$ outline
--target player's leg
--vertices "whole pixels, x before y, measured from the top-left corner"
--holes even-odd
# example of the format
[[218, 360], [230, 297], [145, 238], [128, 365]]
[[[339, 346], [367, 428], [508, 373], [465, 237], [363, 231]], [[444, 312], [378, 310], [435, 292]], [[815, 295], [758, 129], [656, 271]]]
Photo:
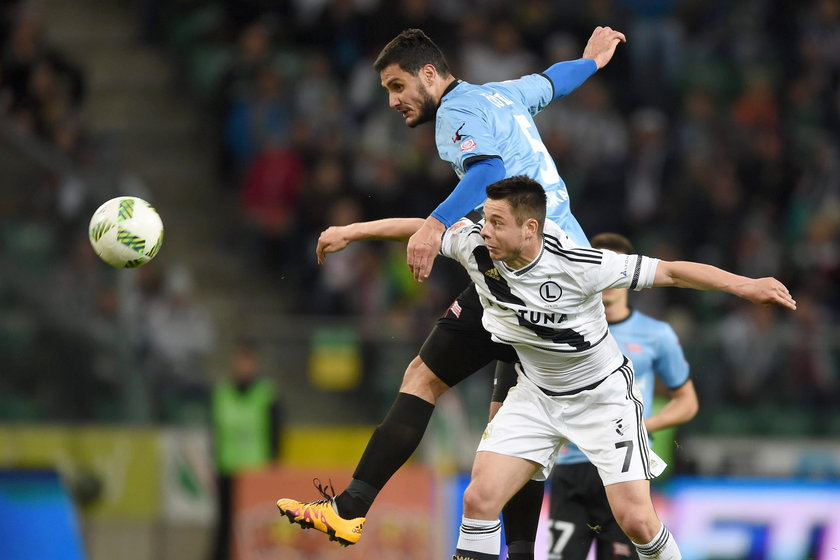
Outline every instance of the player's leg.
[[[589, 462], [584, 463], [555, 465], [551, 474], [549, 518], [548, 522], [549, 536], [548, 560], [586, 560], [595, 532], [598, 528], [590, 512], [592, 489], [593, 483], [591, 474], [594, 474], [596, 488], [603, 494], [603, 485], [596, 470]], [[587, 471], [586, 467], [591, 468], [591, 473]], [[609, 505], [605, 506], [609, 513]]]
[[507, 550], [507, 560], [533, 560], [536, 537], [541, 509], [545, 491], [545, 482], [541, 480], [528, 480], [508, 501], [502, 510]]
[[351, 482], [343, 493], [334, 498], [325, 493], [324, 500], [305, 502], [285, 498], [277, 501], [278, 509], [292, 521], [306, 527], [313, 527], [326, 533], [343, 544], [354, 544], [360, 537], [364, 518], [379, 492], [398, 469], [406, 462], [422, 440], [437, 399], [447, 390], [496, 358], [506, 348], [491, 341], [489, 335], [481, 325], [481, 308], [475, 288], [471, 286], [461, 294], [438, 322], [421, 349], [419, 357], [415, 358], [406, 370], [400, 392], [382, 423], [375, 429], [358, 464]]
[[580, 448], [598, 470], [615, 520], [634, 544], [641, 559], [677, 560], [681, 557], [675, 542], [657, 516], [650, 495], [650, 479], [660, 474], [665, 467], [664, 462], [649, 449], [648, 437], [643, 422], [643, 403], [633, 384], [632, 364], [625, 358], [624, 363], [595, 387], [572, 397], [567, 418], [570, 439]]
[[[596, 547], [595, 560], [638, 560], [638, 555], [634, 545], [616, 521], [612, 513], [605, 489], [596, 469], [591, 463], [585, 463], [589, 490], [587, 502], [590, 518], [594, 520], [590, 524], [593, 528]], [[573, 560], [573, 556], [568, 559]]]
[[481, 325], [482, 309], [475, 289], [473, 285], [463, 291], [438, 322], [422, 346], [418, 357], [413, 360], [406, 371], [398, 396], [382, 423], [376, 428], [357, 466], [350, 485], [335, 501], [342, 517], [362, 517], [366, 515], [378, 493], [418, 447], [426, 430], [437, 399], [450, 388], [489, 363], [499, 355], [501, 346], [491, 341], [490, 336]]
[[615, 518], [617, 522], [633, 543], [640, 559], [680, 560], [682, 557], [675, 540], [656, 514], [650, 495], [650, 485], [648, 480], [634, 480], [605, 486], [606, 493]]
[[526, 459], [485, 451], [478, 451], [475, 458], [470, 483], [464, 493], [464, 512], [455, 557], [461, 560], [498, 560], [500, 548], [501, 525], [499, 521], [499, 516], [504, 505], [522, 485], [531, 478], [542, 466]]
[[[507, 503], [503, 508], [502, 515], [508, 555], [506, 560], [533, 560], [535, 543], [539, 522], [539, 517], [544, 496], [544, 481], [529, 480]], [[490, 419], [492, 420], [507, 395], [509, 389], [515, 385], [517, 376], [514, 363], [498, 361], [496, 367], [493, 392], [490, 410]]]
[[464, 496], [464, 518], [456, 558], [473, 559], [497, 558], [500, 529], [498, 516], [502, 508], [522, 485], [532, 478], [544, 480], [549, 473], [560, 444], [565, 442], [554, 421], [559, 414], [553, 402], [533, 385], [520, 384], [507, 395], [504, 404], [485, 429], [477, 451], [472, 480]]

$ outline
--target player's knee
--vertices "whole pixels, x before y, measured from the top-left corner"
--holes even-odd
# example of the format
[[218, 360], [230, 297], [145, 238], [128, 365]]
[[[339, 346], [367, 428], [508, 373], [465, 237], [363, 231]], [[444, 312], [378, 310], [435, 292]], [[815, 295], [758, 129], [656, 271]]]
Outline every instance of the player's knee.
[[480, 519], [492, 519], [500, 514], [503, 504], [498, 503], [498, 497], [491, 487], [483, 484], [478, 480], [473, 480], [464, 492], [463, 500], [464, 504], [464, 515], [469, 518]]
[[400, 388], [400, 392], [411, 394], [424, 399], [432, 403], [436, 402], [437, 398], [448, 390], [449, 387], [438, 378], [419, 356], [416, 356], [410, 363], [406, 369], [403, 380]]
[[655, 515], [638, 508], [629, 508], [614, 513], [617, 522], [627, 536], [636, 543], [648, 543], [655, 537], [661, 525], [661, 523]]

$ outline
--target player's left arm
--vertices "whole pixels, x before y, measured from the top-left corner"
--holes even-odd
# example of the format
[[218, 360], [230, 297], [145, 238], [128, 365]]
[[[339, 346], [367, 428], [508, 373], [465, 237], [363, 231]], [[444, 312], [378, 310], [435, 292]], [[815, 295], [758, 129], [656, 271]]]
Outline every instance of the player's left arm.
[[684, 261], [658, 261], [652, 285], [657, 287], [672, 286], [702, 290], [716, 290], [726, 292], [748, 300], [752, 302], [767, 305], [778, 305], [792, 310], [796, 310], [796, 303], [785, 286], [775, 278], [769, 277], [754, 279], [734, 274], [713, 266], [699, 263]]
[[581, 59], [556, 63], [543, 72], [544, 76], [548, 78], [552, 85], [553, 91], [552, 100], [569, 94], [573, 91], [598, 70], [607, 65], [612, 58], [619, 43], [627, 41], [624, 34], [609, 27], [599, 27], [595, 28], [586, 45]]
[[682, 424], [692, 419], [697, 413], [699, 409], [699, 403], [694, 386], [693, 381], [689, 379], [684, 384], [677, 388], [669, 390], [669, 399], [659, 412], [649, 417], [645, 421], [645, 425], [648, 432], [652, 433], [658, 430]]
[[[506, 88], [509, 94], [518, 96], [534, 116], [550, 102], [571, 93], [611, 60], [619, 42], [626, 42], [625, 34], [607, 27], [597, 27], [591, 36], [580, 59], [557, 62], [539, 74], [524, 76], [518, 80], [503, 83], [501, 87]], [[548, 85], [535, 76], [541, 76], [547, 80]]]

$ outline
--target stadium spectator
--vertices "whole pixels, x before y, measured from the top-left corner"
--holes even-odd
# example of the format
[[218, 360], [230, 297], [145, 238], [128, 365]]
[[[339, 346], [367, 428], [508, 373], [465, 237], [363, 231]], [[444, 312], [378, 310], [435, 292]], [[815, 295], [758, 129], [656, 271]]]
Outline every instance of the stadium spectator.
[[229, 376], [214, 386], [212, 408], [212, 424], [217, 475], [217, 521], [211, 560], [227, 560], [234, 557], [232, 549], [233, 539], [232, 513], [237, 475], [249, 470], [267, 466], [278, 459], [282, 429], [282, 411], [277, 389], [272, 381], [261, 376], [258, 349], [250, 342], [241, 340], [236, 343], [231, 362]]

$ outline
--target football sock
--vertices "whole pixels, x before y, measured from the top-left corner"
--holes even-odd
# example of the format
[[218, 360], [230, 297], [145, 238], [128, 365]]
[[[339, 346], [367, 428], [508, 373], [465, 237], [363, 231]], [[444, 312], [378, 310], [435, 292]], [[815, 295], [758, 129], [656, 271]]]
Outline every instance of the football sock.
[[352, 484], [336, 498], [336, 505], [341, 516], [346, 519], [366, 516], [378, 493], [398, 469], [407, 461], [418, 446], [425, 432], [434, 409], [434, 405], [416, 396], [405, 393], [399, 393], [394, 403], [382, 422], [374, 431], [353, 475], [354, 480], [365, 484]]
[[534, 542], [516, 541], [507, 545], [507, 560], [534, 560]]
[[[348, 485], [342, 494], [336, 497], [336, 508], [340, 516], [346, 519], [351, 519], [357, 517], [364, 517], [378, 494], [379, 490], [366, 482], [354, 478]], [[354, 514], [356, 512], [364, 510], [364, 514]]]
[[644, 544], [633, 543], [638, 553], [640, 560], [681, 560], [682, 556], [673, 537], [663, 524], [653, 540], [648, 543]]
[[544, 495], [544, 481], [529, 480], [507, 503], [502, 511], [508, 554], [508, 560], [534, 560], [534, 545], [539, 522], [539, 517]]
[[498, 560], [501, 543], [501, 523], [497, 520], [476, 520], [463, 517], [455, 555], [456, 560]]

